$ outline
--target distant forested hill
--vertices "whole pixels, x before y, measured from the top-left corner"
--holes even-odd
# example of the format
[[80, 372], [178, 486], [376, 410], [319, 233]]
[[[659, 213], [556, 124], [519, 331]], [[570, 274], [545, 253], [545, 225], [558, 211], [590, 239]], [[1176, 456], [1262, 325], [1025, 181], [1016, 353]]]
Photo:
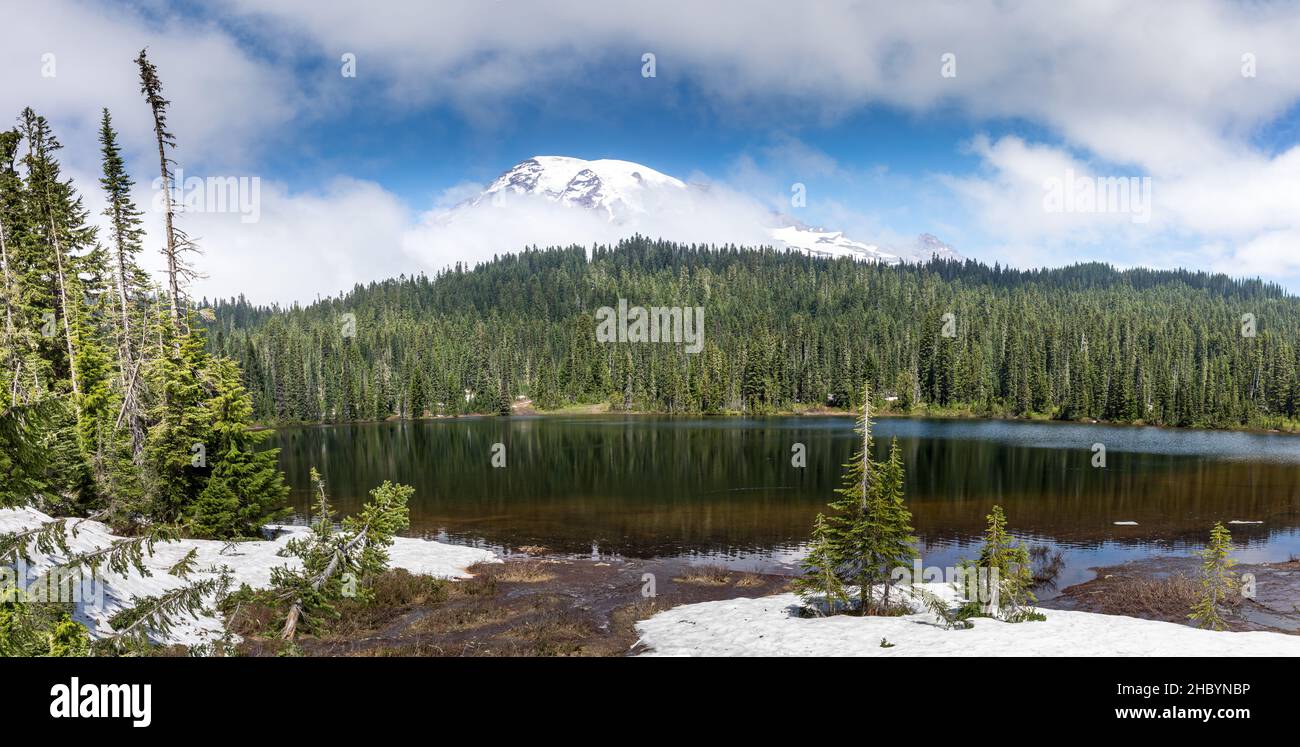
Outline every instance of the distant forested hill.
[[[967, 261], [893, 267], [734, 247], [700, 247], [636, 238], [595, 250], [590, 261], [581, 247], [529, 250], [474, 267], [372, 284], [304, 308], [268, 309], [237, 301], [215, 303], [208, 345], [241, 363], [259, 418], [268, 421], [336, 421], [428, 413], [492, 412], [517, 395], [527, 395], [543, 410], [567, 404], [609, 402], [617, 407], [668, 412], [768, 412], [810, 405], [852, 406], [864, 380], [894, 409], [963, 410], [994, 416], [1044, 416], [1192, 426], [1292, 426], [1300, 405], [1300, 301], [1276, 285], [1184, 271], [1118, 270], [1096, 263], [1051, 270], [1018, 271]], [[705, 343], [698, 355], [672, 344], [602, 343], [596, 340], [596, 310], [623, 299], [630, 305], [704, 307]]]

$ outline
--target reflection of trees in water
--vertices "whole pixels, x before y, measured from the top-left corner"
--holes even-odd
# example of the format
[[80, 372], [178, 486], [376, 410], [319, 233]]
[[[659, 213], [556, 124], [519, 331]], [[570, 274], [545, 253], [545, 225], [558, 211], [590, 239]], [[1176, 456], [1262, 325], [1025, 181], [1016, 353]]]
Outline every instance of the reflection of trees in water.
[[[307, 468], [318, 466], [343, 513], [358, 509], [368, 490], [387, 478], [415, 485], [411, 525], [415, 531], [446, 529], [502, 544], [537, 543], [562, 551], [583, 551], [596, 539], [605, 549], [630, 554], [662, 554], [730, 548], [744, 550], [795, 545], [805, 538], [813, 516], [831, 496], [853, 445], [848, 420], [786, 420], [716, 421], [651, 418], [530, 419], [483, 418], [292, 429], [279, 433], [283, 465], [296, 489], [294, 498], [305, 507]], [[1264, 520], [1266, 525], [1234, 525], [1234, 539], [1257, 544], [1279, 528], [1300, 526], [1300, 465], [1110, 452], [1107, 469], [1092, 469], [1089, 449], [1029, 448], [985, 440], [910, 437], [900, 440], [907, 467], [907, 490], [918, 533], [929, 542], [963, 542], [978, 534], [991, 505], [1002, 504], [1016, 532], [1087, 547], [1107, 541], [1140, 544], [1156, 539], [1197, 544], [1214, 520]], [[506, 444], [507, 468], [490, 467], [491, 445]], [[805, 443], [807, 466], [801, 470], [790, 465], [791, 446]], [[1138, 521], [1139, 527], [1115, 527], [1119, 520]], [[889, 442], [882, 438], [875, 444], [883, 457]]]

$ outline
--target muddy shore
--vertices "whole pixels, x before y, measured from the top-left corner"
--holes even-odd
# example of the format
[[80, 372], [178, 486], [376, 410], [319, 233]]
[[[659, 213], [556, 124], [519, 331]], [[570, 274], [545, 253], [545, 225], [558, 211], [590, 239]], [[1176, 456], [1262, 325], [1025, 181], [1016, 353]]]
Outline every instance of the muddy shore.
[[[714, 566], [692, 566], [680, 560], [596, 559], [561, 556], [515, 557], [496, 563], [472, 566], [473, 578], [444, 584], [445, 594], [436, 600], [374, 612], [360, 629], [298, 639], [299, 654], [313, 656], [619, 656], [636, 653], [635, 622], [681, 604], [774, 594], [786, 590], [790, 577], [736, 571]], [[240, 651], [247, 655], [276, 655], [281, 643], [270, 638], [247, 637]]]
[[[1114, 566], [1094, 568], [1097, 578], [1065, 588], [1060, 595], [1043, 603], [1042, 607], [1131, 616], [1188, 625], [1188, 611], [1198, 592], [1199, 559], [1191, 556], [1140, 560]], [[1235, 631], [1267, 631], [1300, 634], [1300, 560], [1293, 559], [1286, 562], [1270, 563], [1240, 563], [1232, 569], [1235, 574], [1254, 576], [1253, 598], [1240, 598], [1227, 608], [1224, 617], [1229, 629]]]

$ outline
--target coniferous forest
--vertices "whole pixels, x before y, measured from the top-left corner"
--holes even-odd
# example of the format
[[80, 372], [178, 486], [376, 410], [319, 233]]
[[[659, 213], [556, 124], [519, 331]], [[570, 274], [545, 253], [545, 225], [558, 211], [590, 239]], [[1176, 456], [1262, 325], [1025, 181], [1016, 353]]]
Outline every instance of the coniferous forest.
[[[1300, 301], [1273, 284], [1184, 271], [1118, 270], [1100, 263], [1026, 272], [968, 261], [889, 266], [738, 247], [688, 246], [636, 237], [612, 246], [529, 249], [476, 266], [358, 286], [346, 295], [288, 309], [254, 306], [241, 299], [213, 303], [207, 338], [212, 352], [239, 362], [257, 420], [265, 422], [323, 422], [506, 411], [522, 395], [544, 410], [570, 405], [608, 403], [614, 409], [676, 413], [768, 413], [818, 407], [855, 409], [863, 381], [870, 384], [886, 411], [1082, 419], [1192, 427], [1294, 427], [1300, 405]], [[597, 343], [594, 310], [623, 300], [632, 305], [704, 307], [704, 348], [689, 355], [681, 344]]]
[[[187, 286], [197, 272], [191, 263], [197, 247], [177, 224], [169, 190], [163, 190], [165, 286], [154, 284], [142, 267], [142, 213], [131, 199], [133, 180], [126, 170], [110, 111], [103, 110], [98, 134], [102, 169], [97, 188], [103, 190], [107, 231], [96, 230], [77, 185], [61, 171], [58, 139], [45, 118], [27, 107], [18, 118], [18, 127], [0, 133], [0, 295], [4, 317], [0, 346], [0, 507], [28, 504], [54, 516], [95, 516], [124, 533], [135, 534], [171, 526], [197, 536], [223, 538], [253, 536], [289, 493], [276, 464], [276, 451], [255, 448], [262, 435], [249, 430], [253, 406], [234, 361], [211, 354]], [[144, 106], [151, 112], [160, 179], [172, 184], [175, 139], [167, 124], [169, 106], [156, 68], [143, 50], [135, 61]]]

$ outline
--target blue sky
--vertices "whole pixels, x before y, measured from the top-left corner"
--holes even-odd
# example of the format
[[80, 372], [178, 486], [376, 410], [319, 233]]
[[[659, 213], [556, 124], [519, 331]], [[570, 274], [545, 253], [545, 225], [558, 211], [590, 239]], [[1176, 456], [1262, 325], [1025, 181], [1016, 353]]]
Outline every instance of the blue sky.
[[[17, 33], [0, 55], [6, 77], [0, 104], [14, 114], [29, 104], [49, 117], [66, 146], [65, 169], [88, 188], [97, 174], [94, 127], [101, 105], [113, 109], [143, 204], [152, 196], [149, 131], [130, 60], [147, 44], [172, 101], [179, 160], [188, 174], [259, 177], [261, 209], [256, 224], [228, 215], [190, 214], [183, 218], [209, 251], [197, 294], [244, 292], [259, 302], [303, 300], [402, 272], [432, 272], [453, 261], [481, 259], [528, 234], [514, 231], [472, 246], [437, 231], [446, 207], [530, 155], [628, 159], [868, 242], [891, 245], [931, 232], [973, 258], [1027, 267], [1090, 260], [1259, 275], [1300, 291], [1300, 20], [1295, 4], [1194, 1], [1168, 6], [1100, 2], [1066, 8], [978, 1], [908, 4], [828, 2], [805, 6], [772, 0], [706, 3], [665, 0], [648, 6], [575, 0], [430, 3], [232, 0], [219, 6], [146, 0], [55, 0], [16, 9]], [[1046, 185], [1068, 176], [1150, 178], [1150, 218], [1046, 208]], [[790, 184], [807, 185], [807, 207], [788, 205]], [[339, 74], [344, 52], [356, 55], [357, 77]], [[641, 76], [645, 52], [656, 54], [656, 77]], [[44, 75], [46, 54], [58, 59], [57, 75]]]

